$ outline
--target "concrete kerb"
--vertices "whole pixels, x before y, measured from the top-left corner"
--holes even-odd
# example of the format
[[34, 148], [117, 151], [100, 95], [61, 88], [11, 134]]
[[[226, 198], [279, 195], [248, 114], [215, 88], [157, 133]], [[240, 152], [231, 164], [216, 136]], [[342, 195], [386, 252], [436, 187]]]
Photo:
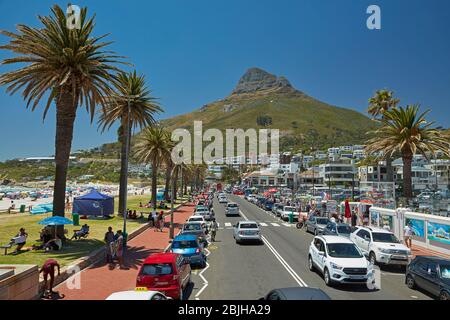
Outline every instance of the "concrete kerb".
[[[80, 258], [76, 260], [70, 265], [61, 269], [60, 275], [55, 277], [54, 287], [65, 281], [70, 277], [74, 275], [74, 270], [78, 270], [80, 272], [90, 266], [106, 258], [106, 247], [101, 247], [91, 253], [87, 256]], [[129, 241], [136, 237], [150, 227], [149, 223], [146, 223], [140, 227], [129, 234], [127, 241]], [[44, 280], [40, 279], [39, 282], [39, 295], [34, 299], [39, 299], [44, 291]], [[184, 206], [189, 202], [184, 202], [173, 208], [176, 212], [180, 207]], [[170, 211], [168, 211], [165, 216], [170, 215]]]

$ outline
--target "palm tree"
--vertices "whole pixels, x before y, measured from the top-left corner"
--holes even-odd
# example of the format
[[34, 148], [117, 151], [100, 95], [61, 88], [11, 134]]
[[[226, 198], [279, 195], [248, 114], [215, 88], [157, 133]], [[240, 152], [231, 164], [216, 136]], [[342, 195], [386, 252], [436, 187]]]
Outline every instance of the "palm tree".
[[418, 115], [419, 105], [412, 105], [405, 108], [394, 108], [383, 113], [384, 117], [380, 121], [381, 127], [373, 132], [375, 136], [368, 141], [367, 150], [368, 153], [381, 152], [390, 157], [396, 152], [400, 152], [403, 162], [403, 187], [404, 197], [408, 198], [412, 198], [412, 190], [411, 171], [412, 161], [414, 154], [419, 153], [428, 158], [426, 151], [433, 153], [440, 150], [449, 156], [449, 136], [436, 128], [432, 128], [433, 122], [428, 123], [425, 118], [430, 109]]
[[[372, 116], [373, 120], [378, 121], [384, 118], [384, 114], [385, 112], [397, 107], [400, 101], [400, 100], [394, 97], [394, 92], [384, 89], [376, 91], [375, 95], [369, 99], [368, 113]], [[393, 180], [393, 176], [392, 161], [391, 157], [386, 157], [386, 162], [387, 180], [391, 183]]]
[[174, 203], [176, 199], [176, 183], [179, 174], [184, 175], [191, 169], [186, 164], [182, 162], [183, 163], [173, 163], [171, 173], [171, 208], [170, 227], [170, 231], [169, 235], [170, 239], [174, 239]]
[[171, 157], [171, 148], [172, 142], [169, 133], [164, 128], [159, 125], [146, 127], [141, 133], [135, 146], [135, 154], [136, 158], [145, 163], [151, 163], [152, 167], [152, 206], [154, 211], [156, 211], [157, 182], [158, 168]]
[[[119, 140], [121, 144], [121, 164], [119, 194], [119, 209], [124, 213], [127, 208], [123, 206], [126, 202], [127, 190], [127, 185], [126, 181], [127, 177], [127, 148], [126, 141], [130, 142], [132, 130], [132, 128], [141, 128], [155, 124], [154, 114], [162, 112], [162, 108], [156, 103], [155, 98], [151, 96], [150, 90], [146, 86], [144, 75], [139, 75], [134, 71], [127, 73], [120, 73], [117, 80], [115, 94], [109, 99], [102, 112], [99, 118], [99, 126], [104, 131], [111, 128], [114, 123], [120, 122], [119, 132]], [[128, 133], [128, 140], [125, 138]]]
[[63, 10], [59, 6], [53, 5], [50, 16], [38, 17], [43, 27], [35, 28], [19, 24], [16, 33], [1, 30], [0, 33], [12, 39], [8, 44], [0, 46], [0, 49], [8, 50], [19, 55], [12, 58], [3, 60], [2, 64], [19, 64], [19, 69], [13, 70], [0, 75], [0, 85], [7, 85], [7, 92], [13, 94], [20, 90], [27, 106], [34, 112], [44, 95], [48, 93], [48, 98], [43, 111], [44, 120], [53, 101], [56, 106], [55, 169], [54, 198], [53, 215], [64, 216], [66, 181], [68, 165], [73, 135], [73, 128], [78, 107], [84, 105], [91, 116], [91, 122], [94, 118], [96, 105], [105, 105], [106, 98], [112, 90], [111, 83], [114, 79], [114, 73], [120, 71], [115, 65], [120, 57], [105, 49], [111, 42], [101, 42], [105, 36], [96, 37], [92, 35], [94, 27], [94, 17], [87, 19], [87, 8], [82, 8], [80, 14], [80, 24], [81, 28], [69, 30], [66, 23], [66, 16]]

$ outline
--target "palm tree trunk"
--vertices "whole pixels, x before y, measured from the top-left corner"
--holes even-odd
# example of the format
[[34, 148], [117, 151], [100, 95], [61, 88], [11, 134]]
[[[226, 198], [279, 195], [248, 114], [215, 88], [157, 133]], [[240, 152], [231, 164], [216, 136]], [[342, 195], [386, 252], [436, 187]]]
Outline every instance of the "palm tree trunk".
[[403, 189], [404, 197], [408, 199], [412, 199], [412, 162], [413, 156], [410, 154], [406, 154], [402, 156], [403, 162]]
[[171, 174], [172, 168], [173, 166], [171, 162], [167, 167], [166, 169], [165, 184], [164, 198], [166, 201], [170, 200], [169, 192], [170, 186]]
[[[126, 203], [127, 191], [127, 182], [126, 184], [127, 178], [126, 167], [127, 163], [126, 152], [127, 149], [125, 135], [125, 131], [127, 127], [126, 123], [124, 123], [125, 119], [123, 117], [121, 126], [122, 128], [121, 132], [121, 136], [119, 139], [121, 143], [121, 156], [120, 154], [121, 160], [120, 180], [119, 191], [119, 213], [125, 214], [126, 208], [123, 207], [124, 203]], [[131, 128], [128, 128], [128, 139], [132, 138], [131, 137]]]
[[156, 161], [153, 161], [152, 164], [152, 194], [151, 199], [153, 211], [156, 212], [156, 206], [157, 188], [157, 166]]
[[[73, 95], [70, 93], [62, 93], [58, 98], [56, 102], [56, 125], [55, 148], [55, 176], [53, 197], [53, 216], [65, 216], [65, 204], [66, 182], [70, 154], [73, 135], [73, 129], [76, 116], [76, 105], [74, 104]], [[57, 236], [64, 237], [64, 228], [61, 226], [57, 228]]]

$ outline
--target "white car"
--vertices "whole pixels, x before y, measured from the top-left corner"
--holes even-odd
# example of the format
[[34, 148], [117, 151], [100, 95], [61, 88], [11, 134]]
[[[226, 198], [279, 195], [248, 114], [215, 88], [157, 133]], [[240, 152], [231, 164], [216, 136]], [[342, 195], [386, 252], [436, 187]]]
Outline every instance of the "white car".
[[210, 209], [206, 207], [198, 207], [200, 208], [196, 208], [195, 212], [194, 210], [194, 215], [199, 216], [203, 216], [205, 220], [210, 221], [213, 215], [214, 215], [212, 211], [208, 210]]
[[233, 231], [233, 236], [237, 244], [246, 241], [256, 241], [261, 242], [261, 233], [260, 229], [259, 224], [254, 221], [240, 221], [235, 224]]
[[368, 281], [373, 281], [373, 265], [366, 259], [362, 253], [352, 241], [344, 237], [327, 235], [328, 236], [320, 235], [314, 237], [309, 249], [308, 262], [309, 269], [313, 271], [316, 269], [323, 274], [326, 285], [330, 287], [334, 283], [352, 283], [367, 284]]
[[205, 217], [201, 215], [193, 215], [185, 222], [199, 222], [201, 223], [203, 228], [204, 228], [206, 234], [208, 231], [208, 226]]
[[287, 221], [289, 220], [289, 216], [292, 212], [293, 215], [293, 219], [298, 221], [299, 213], [296, 207], [292, 206], [283, 206], [283, 208], [280, 215], [283, 220]]
[[350, 238], [358, 247], [365, 256], [367, 256], [372, 264], [384, 264], [407, 265], [410, 261], [412, 257], [411, 252], [406, 246], [402, 244], [392, 232], [380, 228], [364, 227], [358, 227], [354, 232], [350, 234]]
[[148, 290], [140, 291], [136, 291], [128, 290], [130, 291], [126, 291], [116, 292], [107, 297], [106, 300], [172, 300], [172, 298], [166, 296], [162, 293], [157, 291], [146, 291]]
[[236, 215], [239, 216], [240, 214], [240, 212], [238, 204], [233, 202], [228, 202], [230, 203], [227, 203], [225, 211], [226, 216], [232, 215]]
[[226, 197], [224, 195], [222, 198], [221, 196], [218, 200], [220, 204], [225, 203], [225, 204], [229, 202], [228, 201]]

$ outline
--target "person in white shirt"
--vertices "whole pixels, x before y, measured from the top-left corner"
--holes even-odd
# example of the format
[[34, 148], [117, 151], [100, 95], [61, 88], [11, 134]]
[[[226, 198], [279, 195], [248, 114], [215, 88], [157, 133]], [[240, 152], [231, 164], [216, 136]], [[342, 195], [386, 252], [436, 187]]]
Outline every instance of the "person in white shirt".
[[411, 249], [412, 245], [412, 237], [414, 234], [411, 223], [408, 223], [404, 228], [404, 238], [406, 246], [410, 249]]

